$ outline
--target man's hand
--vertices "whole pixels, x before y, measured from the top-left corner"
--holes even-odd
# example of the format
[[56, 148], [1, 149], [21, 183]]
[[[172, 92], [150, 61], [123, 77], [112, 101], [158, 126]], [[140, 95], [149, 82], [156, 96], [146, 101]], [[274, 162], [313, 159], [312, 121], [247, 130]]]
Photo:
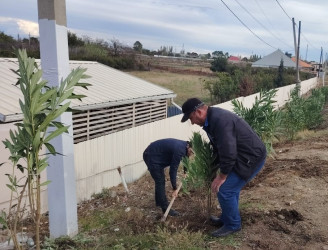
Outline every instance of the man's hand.
[[172, 198], [176, 198], [178, 194], [178, 190], [174, 190], [172, 193]]
[[211, 185], [211, 188], [213, 193], [217, 193], [218, 192], [220, 187], [225, 181], [227, 177], [228, 176], [221, 173], [213, 180], [213, 181]]

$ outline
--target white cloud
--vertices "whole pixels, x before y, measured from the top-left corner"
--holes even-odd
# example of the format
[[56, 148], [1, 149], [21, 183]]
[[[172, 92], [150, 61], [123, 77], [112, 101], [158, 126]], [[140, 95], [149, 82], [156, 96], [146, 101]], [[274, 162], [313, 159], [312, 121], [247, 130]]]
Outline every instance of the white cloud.
[[18, 26], [20, 31], [21, 31], [25, 34], [28, 34], [32, 36], [37, 37], [39, 36], [39, 28], [38, 23], [33, 22], [20, 19], [16, 20]]
[[4, 17], [0, 17], [0, 22], [1, 26], [8, 27], [7, 33], [15, 33], [10, 30], [16, 30], [15, 34], [19, 34], [24, 37], [24, 35], [30, 35], [36, 37], [40, 36], [39, 35], [39, 30], [38, 23], [26, 20], [21, 19]]

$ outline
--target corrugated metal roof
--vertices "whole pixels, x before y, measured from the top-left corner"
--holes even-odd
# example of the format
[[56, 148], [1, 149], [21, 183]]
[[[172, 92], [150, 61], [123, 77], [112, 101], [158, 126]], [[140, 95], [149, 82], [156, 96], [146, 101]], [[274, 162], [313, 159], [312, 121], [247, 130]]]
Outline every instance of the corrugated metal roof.
[[[177, 96], [174, 92], [136, 77], [96, 62], [84, 61], [70, 61], [70, 66], [72, 70], [78, 67], [87, 68], [86, 74], [92, 77], [83, 81], [93, 84], [87, 90], [80, 88], [76, 88], [75, 94], [83, 94], [87, 96], [81, 102], [78, 100], [72, 100], [71, 107], [81, 110], [95, 109], [143, 101], [170, 98]], [[0, 97], [0, 121], [5, 122], [20, 120], [22, 116], [18, 100], [23, 98], [22, 94], [18, 86], [14, 86], [17, 81], [17, 75], [10, 70], [18, 70], [18, 60], [15, 58], [0, 58]], [[40, 59], [35, 61], [40, 64]]]
[[253, 67], [279, 67], [280, 65], [281, 60], [283, 60], [283, 63], [284, 67], [289, 67], [296, 68], [296, 63], [294, 62], [280, 50], [279, 49], [274, 52], [253, 63], [252, 66]]

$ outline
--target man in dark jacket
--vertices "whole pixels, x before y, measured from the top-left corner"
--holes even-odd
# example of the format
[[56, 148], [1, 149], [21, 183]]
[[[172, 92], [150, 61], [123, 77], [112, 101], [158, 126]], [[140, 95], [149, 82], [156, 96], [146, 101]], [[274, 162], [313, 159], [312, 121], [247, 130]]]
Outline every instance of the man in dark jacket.
[[[165, 188], [165, 177], [164, 168], [170, 166], [169, 172], [171, 183], [173, 190], [172, 197], [177, 197], [177, 189], [176, 180], [178, 168], [181, 160], [185, 156], [189, 157], [192, 152], [191, 146], [189, 142], [171, 138], [166, 138], [168, 139], [163, 139], [152, 142], [145, 150], [143, 154], [143, 158], [146, 164], [151, 175], [155, 182], [155, 196], [156, 206], [160, 206], [164, 214], [168, 206], [168, 202], [166, 197]], [[169, 215], [172, 216], [176, 216], [180, 214], [176, 211], [170, 208]]]
[[184, 114], [181, 122], [185, 122], [189, 118], [192, 124], [196, 124], [203, 127], [209, 138], [216, 154], [219, 172], [213, 181], [211, 187], [213, 192], [217, 193], [218, 200], [220, 204], [222, 212], [219, 218], [211, 216], [211, 221], [220, 228], [211, 233], [213, 237], [222, 237], [241, 230], [241, 220], [239, 210], [239, 197], [241, 189], [259, 172], [264, 165], [266, 157], [266, 150], [265, 146], [259, 137], [252, 129], [242, 118], [231, 112], [220, 108], [207, 106], [197, 98], [190, 98], [183, 104], [182, 109]]

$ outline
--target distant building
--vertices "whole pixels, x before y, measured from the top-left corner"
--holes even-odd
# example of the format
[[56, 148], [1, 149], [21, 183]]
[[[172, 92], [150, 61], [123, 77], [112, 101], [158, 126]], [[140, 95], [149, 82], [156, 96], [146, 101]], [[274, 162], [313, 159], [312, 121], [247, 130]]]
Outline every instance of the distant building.
[[[96, 62], [86, 61], [70, 61], [69, 63], [71, 70], [79, 67], [87, 69], [86, 74], [92, 77], [82, 80], [93, 85], [86, 90], [81, 88], [76, 89], [75, 93], [87, 96], [80, 101], [75, 99], [71, 100], [71, 106], [74, 110], [72, 115], [73, 121], [73, 131], [74, 143], [81, 142], [129, 128], [167, 118], [167, 111], [169, 99], [176, 97], [176, 94], [172, 91], [115, 69]], [[18, 60], [15, 58], [0, 58], [0, 70], [1, 74], [0, 83], [0, 127], [6, 123], [13, 123], [22, 120], [23, 116], [19, 103], [19, 99], [24, 99], [19, 87], [15, 86], [18, 76], [10, 70], [18, 70]], [[37, 64], [40, 64], [40, 60], [36, 60]]]
[[237, 63], [241, 61], [241, 58], [236, 56], [230, 56], [228, 59], [228, 61], [233, 63]]
[[296, 64], [292, 59], [285, 55], [282, 51], [278, 49], [274, 52], [253, 63], [252, 62], [252, 67], [258, 67], [273, 68], [277, 68], [280, 66], [281, 60], [283, 60], [283, 64], [285, 68], [296, 68]]
[[[300, 70], [306, 71], [308, 72], [313, 71], [314, 67], [312, 65], [305, 62], [301, 60], [299, 60], [299, 66]], [[292, 61], [296, 63], [296, 57], [292, 57], [292, 59], [291, 57]]]

